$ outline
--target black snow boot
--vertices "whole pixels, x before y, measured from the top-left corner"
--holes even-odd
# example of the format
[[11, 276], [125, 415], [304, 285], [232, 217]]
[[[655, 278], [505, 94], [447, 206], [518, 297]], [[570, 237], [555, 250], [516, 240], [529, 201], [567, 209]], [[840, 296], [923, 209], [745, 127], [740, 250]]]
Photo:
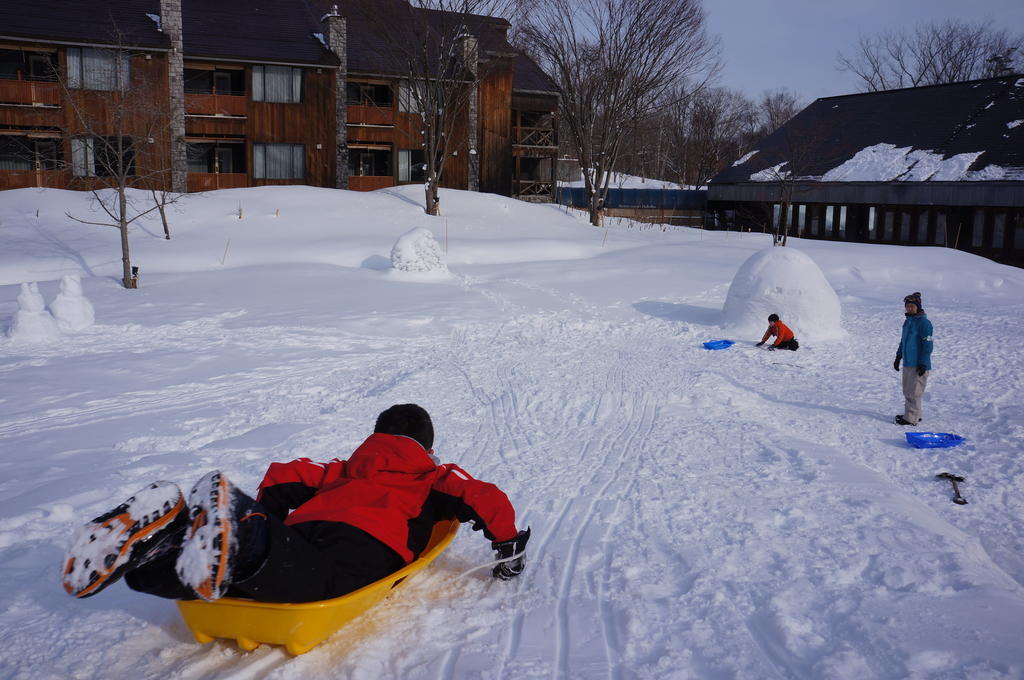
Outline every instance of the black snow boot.
[[62, 582], [64, 589], [74, 597], [83, 598], [94, 595], [119, 579], [126, 572], [149, 562], [170, 550], [177, 550], [184, 535], [188, 520], [183, 496], [177, 484], [160, 480], [141, 490], [118, 506], [78, 529], [73, 536], [65, 557]]
[[911, 426], [915, 426], [917, 423], [906, 420], [903, 415], [897, 415], [894, 419], [894, 423], [898, 425]]
[[191, 525], [178, 557], [175, 569], [180, 581], [202, 599], [212, 601], [224, 596], [232, 582], [246, 578], [259, 569], [265, 559], [267, 551], [267, 514], [257, 502], [239, 490], [219, 471], [214, 471], [201, 478], [192, 489], [188, 501], [188, 508]]

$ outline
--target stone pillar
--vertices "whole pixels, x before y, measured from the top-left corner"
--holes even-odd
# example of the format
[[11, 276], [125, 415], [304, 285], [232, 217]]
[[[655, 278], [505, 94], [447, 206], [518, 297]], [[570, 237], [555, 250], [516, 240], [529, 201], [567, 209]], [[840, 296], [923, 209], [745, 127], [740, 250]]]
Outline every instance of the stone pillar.
[[170, 41], [171, 50], [168, 54], [168, 77], [171, 189], [179, 194], [187, 191], [187, 152], [185, 138], [185, 122], [183, 56], [183, 36], [181, 0], [160, 0], [160, 30], [167, 35]]
[[332, 52], [339, 58], [340, 65], [335, 74], [336, 95], [335, 100], [335, 145], [336, 169], [335, 188], [347, 189], [349, 185], [348, 153], [347, 144], [347, 98], [346, 94], [347, 74], [347, 31], [346, 20], [338, 12], [337, 5], [333, 5], [329, 13], [321, 20], [327, 23], [327, 43]]
[[474, 35], [461, 35], [464, 64], [473, 77], [467, 108], [468, 185], [466, 190], [473, 191], [480, 191], [480, 168], [478, 107], [479, 103], [479, 51], [478, 40]]

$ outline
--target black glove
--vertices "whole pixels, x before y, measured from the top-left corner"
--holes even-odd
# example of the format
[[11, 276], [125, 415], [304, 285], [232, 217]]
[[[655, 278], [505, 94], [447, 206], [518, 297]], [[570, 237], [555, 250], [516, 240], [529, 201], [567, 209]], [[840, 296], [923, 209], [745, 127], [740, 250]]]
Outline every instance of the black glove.
[[529, 527], [524, 531], [519, 531], [517, 537], [503, 542], [493, 542], [492, 547], [497, 553], [499, 559], [509, 558], [515, 556], [517, 558], [495, 565], [492, 573], [493, 577], [503, 580], [508, 580], [519, 575], [524, 569], [524, 558], [525, 548], [530, 536], [531, 531]]
[[918, 376], [924, 376], [927, 370], [925, 366], [921, 365], [917, 365], [917, 372]]
[[894, 370], [898, 372], [900, 371], [900, 369], [901, 355], [897, 355], [894, 361], [893, 366]]
[[765, 341], [763, 341], [756, 343], [756, 346], [759, 347], [763, 345]]

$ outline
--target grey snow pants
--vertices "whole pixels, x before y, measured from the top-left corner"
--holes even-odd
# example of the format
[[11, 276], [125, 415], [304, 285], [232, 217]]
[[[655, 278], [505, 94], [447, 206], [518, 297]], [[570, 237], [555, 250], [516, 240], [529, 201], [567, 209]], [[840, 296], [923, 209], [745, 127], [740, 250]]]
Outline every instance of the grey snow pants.
[[926, 371], [924, 375], [917, 375], [917, 366], [903, 366], [902, 371], [902, 385], [905, 402], [904, 419], [913, 424], [917, 424], [922, 416], [922, 404], [923, 396], [930, 371]]

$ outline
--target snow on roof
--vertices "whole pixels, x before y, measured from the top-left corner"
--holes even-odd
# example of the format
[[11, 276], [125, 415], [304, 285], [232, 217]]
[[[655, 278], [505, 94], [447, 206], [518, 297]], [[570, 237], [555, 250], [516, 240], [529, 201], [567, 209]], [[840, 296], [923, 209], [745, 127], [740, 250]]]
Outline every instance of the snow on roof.
[[755, 150], [749, 152], [733, 163], [732, 166], [735, 167], [741, 165], [755, 155], [759, 151]]
[[782, 166], [786, 165], [789, 161], [785, 161], [776, 165], [754, 173], [750, 175], [750, 181], [767, 182], [777, 181], [781, 179], [787, 179], [791, 176], [791, 172], [781, 170]]

